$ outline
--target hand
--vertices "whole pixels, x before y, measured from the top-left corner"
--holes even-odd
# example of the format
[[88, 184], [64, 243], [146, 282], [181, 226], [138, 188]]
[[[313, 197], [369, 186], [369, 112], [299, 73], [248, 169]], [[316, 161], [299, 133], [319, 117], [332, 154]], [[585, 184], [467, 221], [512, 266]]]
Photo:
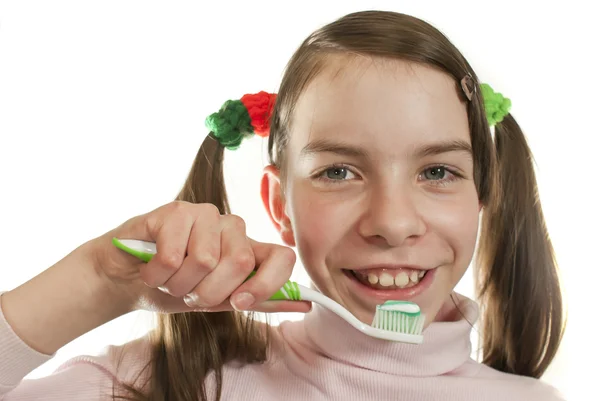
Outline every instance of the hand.
[[[296, 260], [294, 250], [282, 246], [254, 241], [246, 236], [245, 222], [240, 217], [233, 215], [221, 215], [214, 205], [175, 201], [146, 214], [133, 218], [114, 230], [94, 240], [94, 252], [98, 271], [112, 282], [119, 289], [129, 294], [133, 309], [157, 310], [162, 312], [221, 311], [236, 309], [269, 312], [308, 312], [311, 306], [310, 302], [286, 301], [267, 301], [289, 278]], [[145, 263], [113, 246], [111, 242], [113, 237], [151, 241], [156, 243], [157, 253], [150, 262]], [[250, 274], [256, 267], [256, 275], [247, 280]]]

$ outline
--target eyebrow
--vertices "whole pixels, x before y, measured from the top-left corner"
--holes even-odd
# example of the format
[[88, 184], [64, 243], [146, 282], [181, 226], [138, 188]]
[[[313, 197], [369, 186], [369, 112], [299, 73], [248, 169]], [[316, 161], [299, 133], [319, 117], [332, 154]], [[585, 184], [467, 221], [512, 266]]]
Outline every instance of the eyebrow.
[[[341, 142], [324, 139], [318, 139], [307, 144], [300, 152], [300, 157], [305, 158], [320, 153], [332, 153], [348, 157], [363, 158], [368, 158], [368, 153], [365, 149]], [[472, 147], [467, 141], [461, 140], [451, 140], [418, 146], [414, 154], [418, 158], [422, 158], [452, 152], [465, 152], [472, 158]]]
[[367, 158], [368, 152], [364, 149], [341, 142], [324, 139], [319, 139], [308, 143], [300, 152], [300, 157], [305, 158], [318, 153], [332, 153], [344, 156], [359, 158]]
[[415, 153], [419, 157], [424, 157], [437, 155], [445, 153], [454, 152], [466, 152], [471, 158], [473, 153], [471, 145], [467, 141], [461, 140], [452, 140], [446, 141], [439, 142], [432, 144], [428, 144], [418, 148]]

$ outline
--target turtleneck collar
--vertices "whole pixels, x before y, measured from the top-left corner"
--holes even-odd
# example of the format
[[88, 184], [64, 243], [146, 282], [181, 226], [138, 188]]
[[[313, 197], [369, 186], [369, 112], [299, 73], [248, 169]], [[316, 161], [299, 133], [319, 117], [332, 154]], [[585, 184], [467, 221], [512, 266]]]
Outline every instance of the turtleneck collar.
[[455, 320], [433, 322], [423, 331], [424, 341], [419, 345], [391, 342], [370, 337], [355, 329], [345, 321], [320, 305], [314, 304], [312, 311], [307, 314], [302, 322], [298, 322], [292, 335], [307, 347], [312, 348], [314, 352], [345, 364], [380, 372], [405, 376], [435, 376], [451, 372], [465, 363], [470, 357], [471, 350], [470, 333], [479, 313], [476, 303], [467, 297], [456, 294], [458, 310], [451, 304], [444, 307], [459, 313], [449, 313], [448, 316], [458, 316]]

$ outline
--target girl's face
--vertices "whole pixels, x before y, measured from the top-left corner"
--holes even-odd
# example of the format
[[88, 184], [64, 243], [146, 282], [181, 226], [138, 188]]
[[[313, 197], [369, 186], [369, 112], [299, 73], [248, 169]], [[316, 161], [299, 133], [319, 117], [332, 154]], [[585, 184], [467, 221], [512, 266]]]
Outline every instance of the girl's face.
[[345, 307], [362, 321], [370, 325], [377, 305], [391, 299], [415, 301], [427, 316], [426, 325], [433, 320], [470, 263], [476, 243], [480, 206], [473, 178], [473, 165], [466, 107], [459, 99], [454, 79], [429, 67], [398, 61], [370, 60], [352, 61], [340, 58], [337, 63], [318, 75], [299, 98], [291, 124], [291, 138], [286, 150], [284, 198], [279, 197], [279, 173], [272, 167], [266, 168], [264, 194], [270, 205], [269, 210], [286, 243], [297, 246], [299, 255], [316, 288]]

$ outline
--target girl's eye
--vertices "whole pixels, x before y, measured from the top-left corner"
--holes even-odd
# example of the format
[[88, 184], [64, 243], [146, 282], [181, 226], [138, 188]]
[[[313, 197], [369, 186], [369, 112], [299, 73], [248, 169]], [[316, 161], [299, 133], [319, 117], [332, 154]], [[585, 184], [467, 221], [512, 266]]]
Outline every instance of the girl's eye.
[[437, 166], [426, 169], [424, 172], [424, 175], [426, 179], [431, 180], [440, 180], [445, 178], [447, 171], [445, 167], [441, 166]]
[[444, 166], [439, 165], [426, 168], [420, 175], [422, 179], [429, 182], [430, 184], [440, 186], [446, 185], [463, 177], [455, 172]]
[[355, 174], [348, 168], [344, 166], [333, 166], [326, 169], [319, 173], [318, 172], [317, 178], [324, 181], [330, 182], [335, 181], [340, 182], [350, 180], [357, 178]]
[[341, 167], [333, 167], [335, 168], [330, 168], [325, 171], [325, 173], [328, 179], [337, 180], [342, 180], [347, 178], [349, 172], [347, 168]]

